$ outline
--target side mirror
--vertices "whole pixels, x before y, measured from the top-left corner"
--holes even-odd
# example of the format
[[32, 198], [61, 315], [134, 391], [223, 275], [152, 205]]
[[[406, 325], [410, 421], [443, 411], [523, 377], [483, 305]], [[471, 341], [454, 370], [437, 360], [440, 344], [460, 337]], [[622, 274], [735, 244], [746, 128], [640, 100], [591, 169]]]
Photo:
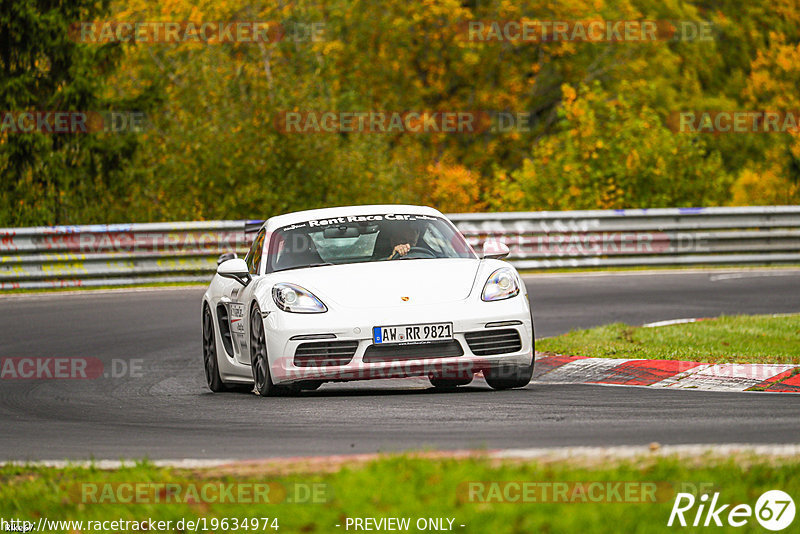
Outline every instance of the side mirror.
[[225, 252], [218, 257], [217, 264], [218, 266], [222, 263], [228, 260], [235, 259], [238, 257], [236, 252]]
[[510, 250], [506, 244], [496, 240], [486, 240], [483, 245], [481, 257], [487, 259], [500, 259], [504, 258], [510, 254]]
[[251, 282], [251, 277], [245, 260], [236, 258], [224, 261], [218, 265], [217, 274], [223, 277], [235, 280], [244, 286], [246, 286]]

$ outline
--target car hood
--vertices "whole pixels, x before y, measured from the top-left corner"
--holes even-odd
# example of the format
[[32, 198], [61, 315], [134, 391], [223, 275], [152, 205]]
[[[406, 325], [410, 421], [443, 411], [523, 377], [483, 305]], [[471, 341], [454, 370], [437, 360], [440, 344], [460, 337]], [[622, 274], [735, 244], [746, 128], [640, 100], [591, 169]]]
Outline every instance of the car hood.
[[417, 304], [436, 304], [464, 300], [471, 292], [480, 263], [478, 259], [410, 259], [318, 267], [275, 273], [275, 281], [295, 283], [313, 292], [329, 306], [334, 303], [340, 306], [364, 308], [372, 307], [401, 306], [405, 302]]

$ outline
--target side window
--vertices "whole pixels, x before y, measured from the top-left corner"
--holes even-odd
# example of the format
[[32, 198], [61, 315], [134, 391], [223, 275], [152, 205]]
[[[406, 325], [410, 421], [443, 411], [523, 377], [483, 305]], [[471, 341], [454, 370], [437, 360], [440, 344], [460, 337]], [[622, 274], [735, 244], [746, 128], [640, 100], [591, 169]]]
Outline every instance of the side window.
[[256, 237], [246, 257], [246, 262], [248, 266], [248, 270], [250, 274], [258, 274], [257, 272], [261, 262], [263, 251], [263, 246], [266, 234], [266, 230], [262, 229]]

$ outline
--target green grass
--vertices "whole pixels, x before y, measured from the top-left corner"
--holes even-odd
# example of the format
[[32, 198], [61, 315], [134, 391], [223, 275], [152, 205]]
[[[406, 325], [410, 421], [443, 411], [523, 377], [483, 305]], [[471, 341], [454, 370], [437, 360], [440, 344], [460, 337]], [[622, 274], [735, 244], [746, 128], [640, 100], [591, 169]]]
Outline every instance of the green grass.
[[616, 273], [652, 271], [734, 271], [738, 272], [772, 270], [793, 270], [799, 268], [800, 264], [753, 264], [745, 266], [741, 264], [690, 264], [686, 265], [663, 265], [641, 266], [599, 266], [569, 267], [527, 269], [518, 269], [521, 274], [546, 274], [551, 273], [566, 274], [599, 273], [607, 272]]
[[[596, 532], [631, 533], [669, 532], [666, 525], [678, 488], [694, 493], [690, 488], [703, 487], [707, 493], [720, 492], [720, 502], [755, 504], [761, 492], [778, 488], [800, 499], [800, 459], [768, 460], [753, 457], [715, 460], [706, 456], [683, 461], [673, 457], [642, 459], [598, 467], [590, 463], [540, 463], [507, 461], [502, 463], [483, 458], [457, 459], [430, 459], [396, 456], [344, 468], [333, 473], [295, 473], [272, 475], [250, 471], [245, 475], [217, 475], [207, 472], [188, 472], [143, 465], [111, 471], [73, 467], [64, 469], [7, 466], [0, 468], [0, 517], [36, 521], [40, 518], [71, 520], [178, 520], [182, 518], [263, 517], [278, 518], [280, 532], [299, 533], [347, 532], [344, 528], [346, 517], [410, 517], [413, 524], [418, 518], [439, 517], [455, 518], [454, 531], [469, 533], [543, 532], [550, 533]], [[318, 503], [232, 504], [160, 504], [84, 503], [75, 488], [86, 482], [98, 484], [126, 482], [190, 483], [207, 482], [270, 483], [274, 485], [315, 484], [324, 486], [329, 497]], [[528, 502], [524, 503], [470, 502], [466, 483], [493, 481], [540, 482], [644, 482], [657, 484], [656, 502]], [[748, 532], [763, 531], [753, 517], [745, 528], [711, 529], [715, 531]], [[214, 529], [217, 533], [234, 530]]]
[[684, 360], [714, 363], [800, 363], [800, 315], [783, 316], [728, 316], [692, 323], [650, 328], [637, 327], [619, 323], [583, 330], [576, 330], [560, 336], [537, 340], [537, 350], [543, 352], [592, 357]]
[[[52, 293], [73, 292], [82, 292], [100, 290], [129, 289], [149, 289], [160, 288], [183, 287], [207, 287], [207, 284], [197, 281], [195, 282], [152, 282], [144, 284], [130, 284], [110, 285], [88, 286], [77, 286], [59, 287], [28, 289], [24, 288], [16, 289], [6, 289], [0, 290], [0, 297], [6, 295]], [[212, 277], [209, 276], [209, 283]]]

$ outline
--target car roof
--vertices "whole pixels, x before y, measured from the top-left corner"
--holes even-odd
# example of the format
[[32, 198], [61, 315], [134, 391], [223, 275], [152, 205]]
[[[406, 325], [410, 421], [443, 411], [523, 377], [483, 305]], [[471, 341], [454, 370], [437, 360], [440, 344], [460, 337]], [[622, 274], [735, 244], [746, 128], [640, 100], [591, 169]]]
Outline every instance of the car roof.
[[301, 223], [311, 220], [325, 219], [344, 216], [397, 214], [426, 215], [438, 217], [443, 217], [442, 213], [432, 207], [398, 204], [385, 204], [381, 205], [366, 205], [325, 208], [301, 211], [275, 216], [266, 220], [264, 225], [270, 230], [293, 224]]

